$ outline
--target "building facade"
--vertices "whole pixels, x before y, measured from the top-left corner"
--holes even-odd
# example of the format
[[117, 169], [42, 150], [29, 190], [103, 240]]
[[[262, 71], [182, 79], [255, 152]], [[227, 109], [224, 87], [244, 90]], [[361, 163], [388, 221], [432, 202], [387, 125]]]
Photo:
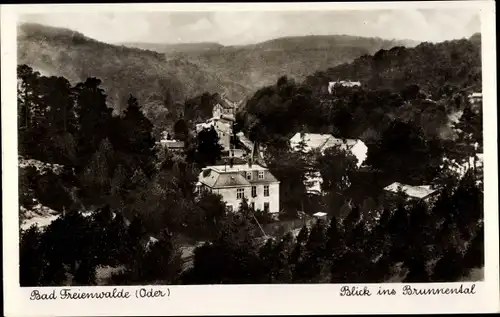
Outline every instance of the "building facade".
[[214, 118], [220, 118], [221, 116], [225, 116], [234, 117], [235, 114], [236, 104], [235, 104], [227, 99], [226, 99], [224, 95], [222, 95], [219, 99], [215, 106], [213, 107], [212, 116]]
[[268, 169], [260, 165], [251, 163], [247, 164], [207, 166], [200, 174], [196, 190], [200, 192], [207, 190], [217, 194], [221, 195], [229, 211], [237, 211], [244, 197], [248, 199], [248, 203], [253, 209], [265, 211], [273, 215], [277, 215], [280, 210], [279, 186], [280, 182], [274, 177]]
[[224, 151], [229, 151], [231, 143], [231, 138], [233, 131], [232, 127], [234, 122], [230, 120], [223, 117], [219, 118], [213, 118], [209, 119], [205, 122], [196, 125], [196, 129], [197, 133], [198, 133], [204, 129], [209, 129], [212, 127], [214, 128], [219, 138], [219, 143], [223, 148]]

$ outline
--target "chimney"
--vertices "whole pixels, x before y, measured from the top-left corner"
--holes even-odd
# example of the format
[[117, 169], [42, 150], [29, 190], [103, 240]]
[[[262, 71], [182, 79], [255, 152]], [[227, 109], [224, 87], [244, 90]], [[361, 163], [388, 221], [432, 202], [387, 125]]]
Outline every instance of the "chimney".
[[232, 156], [229, 160], [229, 165], [231, 169], [233, 166], [233, 159]]
[[248, 160], [248, 166], [251, 168], [253, 164], [253, 157], [250, 157]]

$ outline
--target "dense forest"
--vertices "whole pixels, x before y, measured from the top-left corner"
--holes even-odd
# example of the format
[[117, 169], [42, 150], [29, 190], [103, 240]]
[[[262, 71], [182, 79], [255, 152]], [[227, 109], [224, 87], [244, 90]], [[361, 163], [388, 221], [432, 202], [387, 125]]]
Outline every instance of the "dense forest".
[[[479, 171], [474, 166], [464, 175], [459, 175], [442, 162], [445, 157], [464, 163], [481, 151], [482, 135], [481, 109], [474, 109], [467, 99], [468, 88], [477, 84], [477, 78], [468, 76], [478, 70], [451, 72], [455, 65], [477, 65], [466, 41], [431, 45], [436, 56], [446, 56], [448, 51], [458, 50], [460, 62], [441, 65], [442, 70], [456, 74], [449, 87], [437, 96], [432, 87], [439, 87], [440, 76], [430, 76], [426, 85], [416, 80], [406, 81], [404, 86], [376, 87], [363, 83], [362, 88], [341, 88], [329, 95], [320, 75], [313, 75], [301, 84], [282, 76], [275, 85], [262, 88], [253, 95], [239, 114], [235, 129], [244, 131], [251, 139], [265, 145], [265, 161], [280, 183], [283, 218], [296, 219], [301, 213], [327, 212], [329, 219], [301, 229], [297, 236], [283, 231], [272, 236], [263, 236], [259, 227], [273, 221], [259, 211], [254, 212], [243, 198], [238, 214], [227, 213], [222, 197], [209, 193], [194, 195], [194, 186], [201, 168], [219, 160], [221, 151], [215, 130], [208, 130], [196, 135], [192, 124], [207, 117], [217, 95], [206, 93], [186, 100], [179, 108], [186, 116], [167, 127], [187, 142], [184, 153], [170, 152], [155, 145], [155, 125], [144, 114], [142, 100], [129, 94], [123, 111], [118, 114], [110, 109], [104, 83], [93, 76], [74, 84], [64, 77], [44, 76], [25, 65], [18, 66], [18, 114], [20, 163], [34, 160], [59, 169], [19, 164], [20, 219], [28, 218], [38, 204], [57, 212], [57, 219], [43, 228], [21, 229], [20, 270], [21, 286], [119, 284], [292, 283], [405, 281], [410, 282], [451, 281], [469, 277], [471, 269], [484, 266], [483, 197]], [[360, 138], [370, 146], [365, 166], [357, 167], [352, 154], [335, 147], [323, 153], [289, 150], [288, 138], [299, 131], [330, 133], [343, 138]], [[394, 197], [385, 197], [380, 190], [391, 181], [437, 185], [439, 192], [436, 203], [409, 202], [402, 191]], [[323, 178], [325, 195], [318, 197], [308, 195], [305, 188], [306, 175], [317, 169]], [[393, 77], [408, 69], [417, 74], [420, 70], [416, 62], [390, 67]], [[107, 266], [117, 270], [103, 282], [99, 273]], [[405, 49], [409, 56], [431, 44], [423, 44], [413, 49]], [[193, 256], [186, 260], [187, 245], [195, 246]], [[378, 51], [370, 60], [386, 56], [387, 51]], [[338, 67], [346, 70], [360, 61]], [[449, 119], [452, 113], [459, 117], [455, 122]]]

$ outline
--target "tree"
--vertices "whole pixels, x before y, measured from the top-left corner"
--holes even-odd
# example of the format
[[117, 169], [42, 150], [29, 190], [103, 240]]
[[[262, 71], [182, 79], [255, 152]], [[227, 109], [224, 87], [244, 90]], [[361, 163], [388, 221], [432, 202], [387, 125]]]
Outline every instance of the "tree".
[[103, 89], [100, 88], [101, 82], [98, 78], [88, 78], [85, 82], [79, 83], [74, 87], [75, 99], [76, 100], [75, 109], [77, 115], [79, 128], [77, 140], [78, 140], [78, 163], [80, 166], [88, 162], [90, 156], [97, 150], [99, 145], [102, 140], [110, 135], [111, 123], [111, 115], [112, 109], [107, 107], [106, 100], [106, 96]]
[[320, 276], [323, 270], [325, 248], [326, 240], [325, 233], [326, 229], [324, 224], [320, 219], [312, 228], [306, 243], [304, 256], [297, 264], [294, 271], [294, 279], [297, 281], [311, 282], [316, 280], [322, 276]]
[[292, 265], [294, 270], [300, 261], [301, 262], [305, 252], [305, 244], [308, 238], [309, 234], [309, 229], [305, 226], [303, 226], [299, 232], [297, 236], [296, 242], [295, 246], [290, 255], [289, 261]]
[[429, 282], [430, 278], [426, 266], [427, 264], [425, 258], [417, 256], [406, 260], [404, 264], [408, 269], [409, 271], [404, 280], [405, 283], [422, 283]]
[[408, 212], [404, 206], [399, 206], [398, 210], [395, 210], [394, 214], [390, 219], [387, 225], [386, 230], [390, 237], [392, 244], [391, 250], [390, 250], [392, 262], [397, 262], [405, 258], [407, 244], [408, 240], [409, 222]]
[[19, 260], [20, 280], [20, 285], [23, 287], [32, 287], [39, 286], [41, 278], [43, 273], [44, 261], [40, 246], [41, 240], [41, 234], [37, 226], [33, 225], [26, 232], [21, 232], [20, 243], [20, 256]]
[[484, 228], [485, 227], [481, 226], [475, 236], [470, 243], [467, 249], [467, 251], [464, 257], [464, 265], [466, 269], [479, 268], [484, 267], [484, 255], [485, 251], [484, 244]]
[[317, 167], [320, 172], [323, 179], [322, 190], [340, 193], [342, 193], [350, 186], [353, 176], [357, 169], [356, 165], [357, 161], [356, 157], [352, 154], [338, 147], [332, 147], [325, 150], [324, 154], [317, 159]]
[[374, 167], [382, 169], [392, 179], [396, 179], [404, 183], [423, 182], [433, 179], [438, 168], [437, 160], [441, 160], [441, 153], [439, 151], [431, 149], [430, 144], [424, 137], [424, 133], [420, 127], [410, 123], [396, 121], [391, 124], [390, 127], [383, 132], [382, 138], [377, 147], [368, 153], [367, 163]]
[[153, 168], [153, 164], [152, 159], [155, 155], [154, 149], [155, 141], [152, 135], [153, 126], [149, 120], [143, 114], [137, 100], [134, 96], [130, 95], [127, 104], [128, 106], [122, 117], [115, 121], [116, 131], [112, 138], [114, 140], [113, 144], [117, 150], [126, 154], [130, 159], [134, 167], [141, 167], [147, 175], [151, 175]]
[[433, 271], [432, 278], [432, 282], [454, 282], [463, 276], [465, 272], [463, 262], [463, 256], [454, 249], [452, 248], [445, 252], [443, 256], [436, 264]]
[[332, 217], [329, 225], [327, 229], [326, 236], [325, 259], [333, 260], [338, 257], [342, 255], [343, 240], [343, 236], [338, 227], [337, 221], [335, 217]]
[[83, 185], [82, 190], [82, 197], [89, 203], [97, 203], [103, 199], [106, 199], [110, 193], [111, 188], [110, 180], [113, 174], [114, 166], [114, 150], [108, 139], [103, 139], [100, 144], [98, 150], [91, 157], [85, 166], [80, 176]]
[[455, 209], [454, 212], [454, 218], [461, 233], [468, 239], [474, 230], [478, 220], [483, 219], [483, 194], [476, 184], [473, 174], [469, 171], [461, 180], [458, 187], [452, 197], [452, 204]]
[[226, 208], [225, 203], [221, 200], [222, 196], [209, 192], [203, 192], [198, 199], [197, 208], [193, 209], [194, 214], [193, 216], [193, 220], [187, 222], [189, 227], [191, 230], [190, 234], [194, 236], [198, 236], [202, 238], [211, 240], [216, 237], [222, 222], [226, 214]]
[[217, 160], [221, 159], [222, 147], [219, 143], [219, 138], [215, 130], [212, 126], [210, 129], [204, 129], [198, 133], [197, 141], [196, 158], [196, 162], [203, 167], [209, 165], [216, 165]]
[[275, 149], [267, 151], [267, 163], [271, 172], [276, 178], [280, 180], [280, 203], [283, 207], [286, 213], [292, 217], [296, 217], [298, 210], [304, 211], [304, 207], [303, 203], [306, 197], [306, 188], [304, 183], [308, 167], [301, 154], [297, 152], [286, 150], [273, 150]]
[[181, 252], [179, 248], [175, 245], [174, 238], [168, 230], [164, 230], [157, 241], [153, 243], [144, 258], [144, 262], [141, 266], [142, 270], [140, 273], [143, 278], [141, 280], [155, 283], [170, 284], [176, 283], [182, 270]]
[[270, 253], [269, 262], [269, 279], [271, 283], [290, 283], [292, 280], [292, 274], [291, 267], [289, 261], [290, 247], [291, 249], [293, 237], [289, 235], [284, 237], [276, 245], [271, 245], [272, 249]]
[[185, 141], [188, 136], [189, 130], [187, 123], [182, 119], [178, 119], [174, 125], [174, 138], [178, 140]]
[[18, 115], [19, 127], [30, 131], [33, 125], [34, 115], [36, 112], [36, 108], [40, 106], [39, 95], [39, 81], [40, 73], [35, 71], [30, 67], [26, 65], [18, 65], [17, 69], [18, 85]]

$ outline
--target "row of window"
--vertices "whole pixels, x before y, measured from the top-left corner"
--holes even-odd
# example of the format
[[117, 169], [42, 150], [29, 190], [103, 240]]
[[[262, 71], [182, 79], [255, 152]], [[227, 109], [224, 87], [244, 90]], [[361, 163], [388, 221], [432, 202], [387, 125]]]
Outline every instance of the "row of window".
[[[268, 202], [264, 202], [264, 210], [265, 212], [269, 212], [270, 208], [270, 203]], [[228, 211], [233, 212], [233, 210], [234, 210], [232, 205], [227, 205], [227, 207]], [[255, 210], [255, 204], [253, 201], [250, 205], [253, 210]]]
[[[244, 188], [238, 188], [237, 191], [237, 199], [243, 199], [244, 197]], [[252, 185], [251, 192], [252, 197], [257, 197], [257, 187]], [[264, 185], [264, 196], [267, 197], [269, 196], [269, 185]]]
[[[246, 176], [247, 180], [252, 180], [252, 175], [253, 173], [251, 171], [247, 171], [249, 172], [246, 172]], [[260, 180], [264, 179], [264, 171], [259, 171], [258, 174], [258, 179]]]

